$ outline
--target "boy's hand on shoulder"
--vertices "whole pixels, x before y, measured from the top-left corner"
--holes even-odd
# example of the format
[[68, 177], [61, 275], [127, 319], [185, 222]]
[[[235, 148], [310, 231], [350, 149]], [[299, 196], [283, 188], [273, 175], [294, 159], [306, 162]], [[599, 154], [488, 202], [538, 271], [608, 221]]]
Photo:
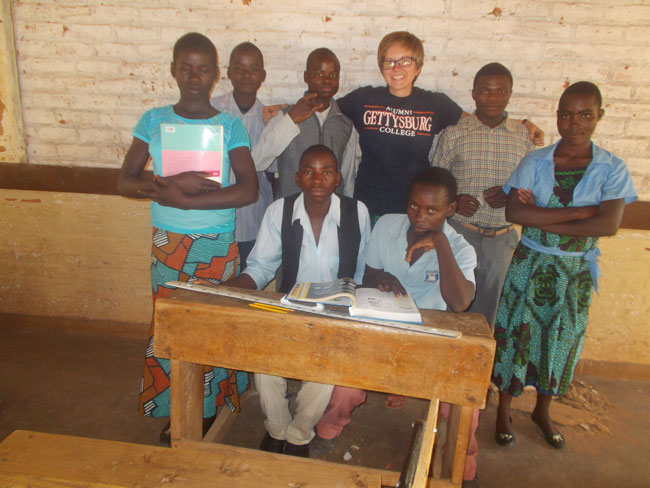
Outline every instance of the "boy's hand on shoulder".
[[264, 106], [263, 111], [263, 122], [267, 123], [274, 117], [276, 116], [279, 111], [287, 107], [287, 104], [277, 104], [273, 105]]
[[544, 138], [545, 134], [544, 131], [535, 124], [528, 119], [524, 119], [522, 122], [527, 128], [529, 132], [529, 136], [535, 146], [544, 146]]
[[463, 216], [467, 217], [471, 217], [475, 214], [479, 207], [480, 203], [477, 199], [472, 196], [468, 194], [459, 194], [457, 197], [457, 205], [456, 212]]
[[507, 196], [503, 190], [501, 186], [495, 186], [485, 190], [484, 195], [486, 203], [492, 208], [503, 208], [506, 204]]
[[208, 179], [207, 177], [212, 175], [210, 173], [197, 171], [190, 171], [167, 177], [167, 179], [172, 180], [187, 196], [195, 196], [202, 193], [217, 190], [221, 188], [221, 184], [215, 181]]
[[308, 93], [296, 103], [296, 105], [289, 111], [289, 115], [295, 124], [298, 124], [306, 120], [317, 110], [322, 107], [322, 103], [316, 101], [317, 94], [313, 93]]

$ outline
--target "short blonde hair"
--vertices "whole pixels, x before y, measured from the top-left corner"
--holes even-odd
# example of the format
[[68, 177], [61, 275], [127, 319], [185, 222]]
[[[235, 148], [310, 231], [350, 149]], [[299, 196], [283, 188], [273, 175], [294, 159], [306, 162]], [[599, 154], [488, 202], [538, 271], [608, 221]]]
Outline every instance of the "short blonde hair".
[[392, 46], [396, 44], [402, 44], [413, 52], [413, 57], [416, 63], [417, 68], [422, 67], [424, 59], [424, 50], [423, 45], [420, 39], [414, 35], [406, 31], [397, 31], [388, 34], [380, 41], [378, 48], [377, 57], [379, 69], [382, 70], [382, 63], [384, 60], [387, 50]]

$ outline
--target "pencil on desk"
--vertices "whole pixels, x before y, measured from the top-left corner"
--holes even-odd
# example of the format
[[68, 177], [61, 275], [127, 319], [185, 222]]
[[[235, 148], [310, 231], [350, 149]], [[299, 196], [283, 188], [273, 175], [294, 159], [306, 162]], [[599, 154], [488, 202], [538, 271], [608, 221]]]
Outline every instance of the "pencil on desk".
[[286, 308], [278, 307], [271, 305], [263, 304], [255, 302], [256, 303], [250, 303], [249, 305], [250, 307], [280, 313], [288, 313], [292, 310]]

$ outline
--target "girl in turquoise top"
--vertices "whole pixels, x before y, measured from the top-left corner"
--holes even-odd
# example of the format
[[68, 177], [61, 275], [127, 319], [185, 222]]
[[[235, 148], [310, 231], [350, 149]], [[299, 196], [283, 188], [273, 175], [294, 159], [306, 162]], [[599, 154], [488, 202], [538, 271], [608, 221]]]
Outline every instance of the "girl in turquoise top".
[[584, 343], [589, 306], [597, 276], [597, 241], [599, 236], [614, 235], [620, 226], [625, 204], [636, 200], [636, 195], [628, 170], [620, 159], [592, 143], [591, 136], [604, 113], [599, 89], [593, 83], [579, 82], [568, 87], [561, 97], [557, 113], [557, 126], [562, 139], [552, 146], [535, 151], [524, 158], [503, 188], [507, 194], [506, 219], [522, 225], [522, 240], [515, 249], [505, 282], [497, 315], [495, 334], [497, 347], [492, 380], [499, 387], [500, 397], [494, 438], [501, 446], [514, 443], [510, 414], [511, 398], [521, 394], [525, 385], [533, 385], [537, 390], [537, 401], [531, 418], [541, 429], [547, 442], [555, 448], [564, 448], [565, 439], [555, 426], [549, 413], [552, 395], [566, 395]]
[[[209, 99], [211, 90], [219, 75], [216, 48], [208, 38], [198, 33], [190, 33], [181, 37], [174, 46], [171, 73], [178, 85], [181, 97], [175, 105], [152, 109], [144, 114], [136, 126], [132, 143], [125, 157], [118, 181], [118, 191], [124, 196], [151, 199], [153, 234], [151, 273], [153, 301], [172, 292], [164, 283], [171, 280], [187, 281], [196, 277], [219, 282], [234, 278], [240, 269], [237, 245], [234, 239], [234, 208], [254, 202], [257, 198], [258, 186], [247, 134], [243, 124], [236, 117], [220, 113], [211, 106]], [[206, 178], [207, 173], [189, 171], [166, 177], [161, 176], [160, 123], [191, 124], [216, 124], [224, 126], [222, 175], [225, 181], [222, 185]], [[140, 399], [140, 412], [147, 416], [164, 417], [169, 415], [169, 361], [153, 356], [153, 323], [146, 355]], [[209, 426], [216, 413], [216, 406], [225, 404], [232, 409], [238, 408], [238, 392], [248, 386], [247, 374], [209, 367], [204, 375], [204, 429]], [[151, 156], [153, 161], [154, 176], [142, 172]], [[236, 184], [228, 184], [230, 166], [236, 178]], [[161, 434], [161, 441], [169, 440], [168, 427]]]

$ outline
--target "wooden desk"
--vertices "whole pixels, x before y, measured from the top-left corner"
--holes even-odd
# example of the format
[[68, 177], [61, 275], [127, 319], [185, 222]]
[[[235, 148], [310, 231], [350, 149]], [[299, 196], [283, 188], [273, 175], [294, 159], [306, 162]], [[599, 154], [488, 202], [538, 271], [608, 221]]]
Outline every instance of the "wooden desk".
[[[425, 486], [433, 447], [439, 400], [461, 406], [451, 484], [461, 484], [472, 408], [483, 408], [489, 383], [495, 349], [495, 344], [485, 318], [476, 314], [454, 314], [428, 310], [422, 311], [424, 323], [438, 328], [462, 331], [462, 338], [455, 339], [295, 312], [283, 314], [252, 308], [244, 301], [178, 289], [168, 297], [157, 301], [154, 318], [156, 330], [155, 355], [171, 359], [171, 434], [174, 446], [194, 446], [201, 441], [203, 392], [202, 365], [211, 365], [429, 399], [430, 404], [416, 476], [416, 486]], [[254, 290], [252, 296], [267, 297], [280, 295]], [[395, 473], [385, 472], [385, 481], [396, 482]], [[449, 486], [449, 482], [430, 482], [428, 486]]]

